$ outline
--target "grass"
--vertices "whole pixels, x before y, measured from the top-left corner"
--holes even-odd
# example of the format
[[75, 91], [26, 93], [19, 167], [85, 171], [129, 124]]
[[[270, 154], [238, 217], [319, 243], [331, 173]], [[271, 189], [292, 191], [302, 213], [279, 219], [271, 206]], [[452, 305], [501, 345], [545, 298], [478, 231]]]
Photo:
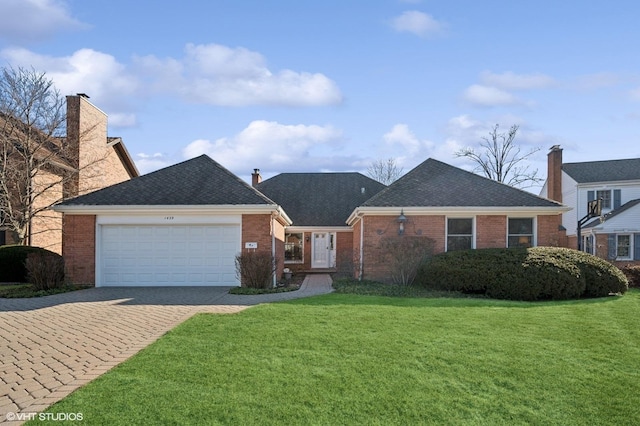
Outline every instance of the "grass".
[[38, 290], [34, 288], [32, 284], [0, 284], [0, 298], [27, 298], [38, 297], [69, 292], [87, 288], [91, 286], [68, 285], [58, 288], [46, 290]]
[[385, 284], [377, 281], [364, 280], [360, 281], [352, 278], [339, 278], [333, 280], [333, 286], [336, 293], [372, 296], [405, 297], [436, 298], [446, 297], [455, 298], [484, 298], [484, 295], [471, 295], [458, 292], [428, 289], [420, 286], [412, 286]]
[[86, 424], [108, 425], [233, 424], [300, 424], [309, 425], [362, 424], [582, 425], [638, 425], [640, 415], [640, 290], [631, 290], [626, 296], [576, 301], [535, 303], [456, 298], [407, 298], [335, 294], [255, 307], [233, 315], [198, 314], [137, 355], [48, 409], [53, 413], [82, 413]]

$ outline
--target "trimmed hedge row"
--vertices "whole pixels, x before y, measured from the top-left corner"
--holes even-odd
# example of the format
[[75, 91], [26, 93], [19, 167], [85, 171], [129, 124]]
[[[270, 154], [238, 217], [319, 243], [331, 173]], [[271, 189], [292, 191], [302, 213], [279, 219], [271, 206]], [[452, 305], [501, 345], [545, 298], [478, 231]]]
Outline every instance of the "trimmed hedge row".
[[553, 247], [535, 247], [526, 249], [485, 249], [458, 251], [439, 254], [426, 261], [421, 268], [416, 280], [417, 284], [434, 289], [482, 294], [494, 298], [516, 300], [561, 300], [585, 297], [602, 297], [614, 293], [625, 293], [628, 288], [627, 279], [620, 270], [605, 260], [576, 250]]
[[28, 256], [32, 253], [44, 255], [50, 255], [61, 259], [63, 257], [58, 254], [50, 251], [43, 248], [37, 247], [18, 245], [6, 245], [0, 247], [0, 282], [12, 282], [25, 283], [29, 281], [28, 273], [26, 267], [26, 261]]

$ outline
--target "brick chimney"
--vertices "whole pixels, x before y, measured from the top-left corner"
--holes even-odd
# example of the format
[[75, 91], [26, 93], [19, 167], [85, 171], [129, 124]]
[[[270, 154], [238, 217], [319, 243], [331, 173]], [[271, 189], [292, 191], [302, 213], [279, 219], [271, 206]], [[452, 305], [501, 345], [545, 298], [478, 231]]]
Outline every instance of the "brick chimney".
[[256, 168], [252, 174], [252, 186], [255, 187], [260, 183], [262, 182], [262, 177], [260, 173], [260, 169], [258, 169]]
[[547, 198], [562, 203], [562, 149], [559, 145], [555, 145], [550, 148], [548, 155], [548, 165], [547, 188]]
[[69, 160], [79, 171], [73, 182], [69, 182], [69, 186], [65, 189], [68, 195], [76, 195], [88, 192], [106, 186], [102, 179], [103, 172], [100, 168], [101, 162], [107, 156], [107, 115], [89, 101], [89, 96], [83, 93], [66, 97], [67, 107], [67, 131], [66, 140], [69, 152]]

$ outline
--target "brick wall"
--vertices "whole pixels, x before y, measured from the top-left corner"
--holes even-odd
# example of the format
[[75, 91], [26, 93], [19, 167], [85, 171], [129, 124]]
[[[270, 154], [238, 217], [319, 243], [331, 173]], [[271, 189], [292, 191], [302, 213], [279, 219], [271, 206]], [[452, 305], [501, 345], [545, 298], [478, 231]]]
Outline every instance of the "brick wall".
[[[31, 227], [31, 245], [48, 249], [59, 254], [62, 254], [62, 214], [49, 210], [45, 210], [36, 214], [32, 220]], [[62, 198], [62, 184], [59, 176], [43, 170], [33, 180], [34, 194], [38, 194], [33, 203], [35, 209], [41, 209], [57, 202]]]
[[559, 231], [559, 227], [561, 224], [561, 215], [546, 215], [537, 217], [537, 246], [547, 246], [564, 247], [566, 244], [566, 231]]
[[[242, 239], [241, 243], [242, 251], [246, 251], [245, 247], [245, 243], [250, 242], [254, 242], [258, 244], [257, 251], [263, 251], [269, 253], [272, 251], [272, 243], [271, 232], [272, 220], [270, 214], [246, 214], [242, 216]], [[275, 225], [274, 233], [276, 238], [276, 256], [278, 263], [276, 273], [278, 278], [281, 276], [284, 268], [284, 226], [277, 221], [273, 221]]]
[[[398, 237], [398, 229], [397, 216], [364, 216], [364, 248], [363, 252], [364, 278], [383, 279], [387, 277], [389, 273], [388, 266], [384, 260], [385, 254], [380, 245], [380, 241], [386, 237]], [[407, 216], [404, 235], [409, 237], [430, 238], [434, 244], [434, 253], [444, 252], [445, 246], [445, 216], [441, 215], [431, 216]], [[359, 231], [354, 230], [354, 242], [358, 239], [355, 247], [359, 247]]]
[[502, 248], [506, 247], [507, 235], [507, 216], [503, 215], [478, 215], [476, 218], [476, 248]]
[[62, 244], [63, 255], [65, 260], [65, 264], [66, 276], [69, 281], [76, 284], [91, 284], [95, 285], [95, 249], [96, 215], [65, 215], [63, 219], [64, 225], [64, 230]]

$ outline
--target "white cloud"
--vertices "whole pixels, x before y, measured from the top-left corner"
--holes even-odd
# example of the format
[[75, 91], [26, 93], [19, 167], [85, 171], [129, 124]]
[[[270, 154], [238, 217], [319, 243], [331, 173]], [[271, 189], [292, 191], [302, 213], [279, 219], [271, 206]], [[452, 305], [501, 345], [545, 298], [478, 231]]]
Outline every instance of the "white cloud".
[[399, 16], [392, 18], [391, 25], [397, 32], [408, 32], [421, 37], [424, 37], [441, 34], [445, 29], [445, 24], [434, 19], [431, 15], [418, 11], [413, 10], [404, 12]]
[[287, 125], [271, 121], [258, 120], [252, 122], [243, 130], [234, 136], [221, 138], [214, 141], [199, 139], [192, 142], [183, 149], [182, 153], [184, 158], [192, 158], [205, 153], [238, 175], [248, 171], [253, 168], [259, 168], [264, 171], [299, 171], [306, 168], [317, 169], [316, 156], [312, 155], [313, 151], [325, 145], [337, 143], [341, 140], [342, 132], [330, 126], [306, 125]]
[[551, 77], [547, 75], [539, 73], [529, 74], [516, 74], [510, 71], [498, 74], [486, 71], [481, 74], [481, 82], [486, 85], [505, 90], [525, 90], [545, 88], [551, 87], [555, 84], [555, 80]]
[[125, 126], [135, 124], [135, 116], [129, 109], [127, 102], [140, 88], [139, 80], [128, 72], [128, 68], [110, 55], [90, 49], [81, 49], [69, 56], [61, 57], [54, 57], [38, 54], [23, 48], [10, 48], [0, 51], [0, 57], [4, 58], [13, 66], [31, 67], [46, 73], [46, 77], [53, 80], [55, 87], [64, 95], [83, 93], [88, 94], [93, 102], [111, 116], [110, 123], [115, 126]]
[[338, 104], [342, 102], [342, 94], [334, 81], [319, 73], [298, 72], [286, 69], [274, 72], [268, 69], [264, 57], [260, 54], [241, 47], [233, 48], [216, 44], [200, 45], [188, 44], [185, 48], [185, 56], [180, 59], [170, 58], [160, 59], [152, 55], [135, 58], [135, 64], [151, 82], [156, 91], [173, 93], [193, 102], [227, 106], [265, 105], [306, 106]]
[[138, 169], [141, 175], [156, 170], [163, 168], [176, 163], [173, 159], [164, 154], [160, 153], [149, 154], [143, 153], [139, 153], [135, 155], [135, 162]]
[[508, 92], [495, 87], [475, 84], [466, 89], [463, 95], [464, 100], [476, 106], [499, 106], [519, 104], [522, 102], [516, 97]]
[[88, 27], [70, 16], [67, 6], [67, 2], [58, 0], [2, 0], [0, 19], [0, 38], [13, 43], [41, 40], [51, 36], [58, 32], [66, 30], [76, 30]]

